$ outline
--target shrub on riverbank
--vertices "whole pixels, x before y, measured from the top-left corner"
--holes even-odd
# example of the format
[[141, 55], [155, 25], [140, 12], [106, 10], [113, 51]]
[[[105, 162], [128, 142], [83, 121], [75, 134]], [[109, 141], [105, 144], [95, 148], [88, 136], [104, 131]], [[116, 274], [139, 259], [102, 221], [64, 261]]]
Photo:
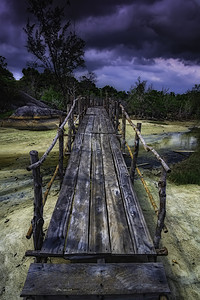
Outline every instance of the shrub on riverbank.
[[197, 134], [198, 142], [198, 146], [195, 152], [187, 159], [182, 161], [183, 162], [178, 163], [172, 167], [172, 172], [170, 175], [170, 179], [177, 184], [196, 184], [200, 185], [200, 129], [198, 129], [196, 133]]

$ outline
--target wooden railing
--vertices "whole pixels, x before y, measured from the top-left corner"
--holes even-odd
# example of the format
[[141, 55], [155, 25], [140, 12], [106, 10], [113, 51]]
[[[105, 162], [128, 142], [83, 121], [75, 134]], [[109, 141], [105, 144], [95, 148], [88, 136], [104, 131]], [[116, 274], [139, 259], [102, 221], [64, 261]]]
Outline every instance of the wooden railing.
[[[32, 170], [33, 177], [34, 193], [34, 215], [29, 229], [26, 236], [29, 239], [33, 233], [34, 246], [35, 250], [40, 250], [42, 246], [44, 234], [43, 233], [43, 226], [44, 222], [43, 215], [43, 208], [47, 199], [47, 197], [53, 182], [57, 174], [59, 174], [60, 182], [60, 187], [63, 181], [64, 169], [63, 163], [64, 159], [64, 136], [67, 136], [67, 144], [66, 142], [67, 153], [71, 153], [72, 144], [75, 134], [75, 124], [78, 120], [80, 124], [89, 104], [88, 98], [79, 97], [73, 100], [69, 108], [67, 116], [64, 118], [62, 115], [60, 118], [60, 125], [57, 132], [56, 136], [54, 137], [53, 141], [41, 158], [39, 159], [37, 150], [30, 151], [30, 158], [31, 164], [27, 168], [28, 172]], [[42, 195], [42, 180], [40, 168], [56, 144], [59, 140], [59, 161], [52, 178], [51, 179], [47, 186], [46, 192]], [[68, 122], [68, 134], [64, 134], [64, 127]], [[74, 122], [74, 116], [76, 112], [76, 118]]]
[[[124, 107], [120, 102], [109, 99], [106, 104], [105, 107], [113, 124], [116, 134], [119, 128], [119, 116], [120, 114], [122, 119], [121, 134], [121, 148], [122, 152], [125, 152], [125, 147], [127, 144], [132, 160], [131, 158], [130, 177], [134, 186], [135, 171], [137, 171], [138, 175], [142, 182], [157, 216], [157, 224], [154, 237], [154, 247], [158, 250], [158, 254], [164, 255], [168, 254], [166, 249], [159, 249], [162, 229], [167, 233], [167, 228], [164, 222], [166, 214], [166, 185], [167, 173], [171, 172], [170, 168], [164, 160], [158, 153], [155, 149], [150, 146], [146, 144], [145, 140], [141, 134], [141, 123], [134, 124], [126, 111]], [[137, 161], [139, 150], [139, 143], [141, 143], [146, 152], [150, 151], [160, 163], [161, 167], [161, 175], [160, 179], [158, 183], [159, 195], [159, 209], [157, 206], [137, 166]], [[126, 119], [132, 127], [135, 132], [134, 154], [132, 153], [126, 141]]]
[[[156, 206], [152, 196], [149, 197], [158, 217], [157, 225], [154, 240], [155, 249], [159, 249], [159, 247], [161, 236], [161, 232], [163, 229], [167, 231], [164, 222], [166, 211], [166, 177], [170, 170], [170, 169], [166, 163], [156, 151], [156, 150], [147, 145], [141, 134], [141, 124], [134, 125], [130, 117], [121, 103], [108, 98], [104, 99], [98, 99], [79, 97], [74, 99], [69, 107], [67, 116], [60, 119], [60, 125], [53, 141], [41, 158], [39, 159], [37, 151], [33, 150], [30, 153], [31, 164], [27, 168], [30, 172], [32, 169], [34, 184], [34, 214], [32, 223], [26, 236], [30, 238], [33, 232], [34, 246], [35, 250], [40, 250], [42, 246], [44, 234], [43, 233], [43, 207], [47, 199], [47, 197], [53, 182], [57, 174], [59, 174], [60, 182], [60, 187], [62, 183], [64, 172], [63, 162], [64, 158], [64, 136], [67, 136], [67, 144], [66, 142], [67, 153], [71, 153], [72, 145], [76, 132], [75, 124], [78, 120], [79, 124], [80, 124], [88, 107], [97, 106], [102, 106], [106, 109], [113, 124], [114, 131], [118, 135], [118, 131], [120, 123], [119, 120], [121, 114], [122, 119], [121, 140], [121, 148], [123, 153], [125, 151], [126, 139], [126, 119], [135, 131], [135, 143], [134, 152], [132, 155], [132, 159], [130, 171], [130, 176], [134, 185], [135, 170], [139, 175], [139, 170], [137, 167], [137, 160], [139, 148], [139, 143], [140, 141], [146, 151], [150, 151], [160, 163], [162, 167], [162, 173], [159, 183], [158, 181], [160, 205], [159, 210]], [[49, 154], [57, 143], [59, 140], [59, 161], [53, 176], [48, 185], [43, 197], [42, 193], [42, 180], [40, 168], [43, 163], [47, 158]], [[64, 127], [68, 122], [68, 133], [64, 135]]]

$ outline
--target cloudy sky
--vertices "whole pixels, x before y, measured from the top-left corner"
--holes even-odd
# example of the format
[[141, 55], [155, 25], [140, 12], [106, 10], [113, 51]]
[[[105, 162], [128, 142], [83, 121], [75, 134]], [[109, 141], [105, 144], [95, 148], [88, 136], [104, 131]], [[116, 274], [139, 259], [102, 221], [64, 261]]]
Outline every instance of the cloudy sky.
[[[200, 84], [200, 0], [101, 0], [97, 1], [91, 0], [71, 0], [70, 14], [73, 19], [77, 33], [86, 41], [85, 56], [86, 65], [88, 70], [97, 73], [97, 86], [102, 87], [108, 84], [119, 90], [130, 90], [139, 76], [157, 89], [163, 89], [177, 93], [182, 93], [192, 88], [196, 84]], [[25, 25], [27, 20], [26, 0], [0, 0], [0, 55], [5, 56], [7, 60], [9, 70], [13, 73], [16, 78], [20, 78], [22, 69], [31, 58], [25, 47], [26, 41], [26, 36], [22, 29]]]

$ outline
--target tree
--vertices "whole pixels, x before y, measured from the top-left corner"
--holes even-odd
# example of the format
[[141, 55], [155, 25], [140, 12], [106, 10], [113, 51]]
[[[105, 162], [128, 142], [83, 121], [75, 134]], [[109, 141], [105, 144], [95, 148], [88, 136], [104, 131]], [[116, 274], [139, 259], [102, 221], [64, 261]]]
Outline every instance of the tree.
[[91, 93], [95, 94], [97, 91], [98, 90], [96, 86], [96, 79], [97, 77], [95, 73], [93, 72], [88, 72], [88, 73], [80, 77], [79, 88], [80, 91], [82, 95], [90, 95]]
[[117, 98], [117, 93], [118, 93], [116, 89], [112, 86], [107, 85], [103, 87], [102, 90], [103, 96], [106, 97], [106, 96], [112, 98]]
[[15, 98], [17, 94], [16, 83], [12, 73], [7, 69], [7, 65], [5, 57], [1, 56], [0, 57], [0, 100], [1, 98], [0, 105], [0, 109], [4, 111], [5, 110], [10, 109], [11, 103]]
[[23, 77], [20, 79], [19, 83], [19, 87], [26, 92], [35, 98], [38, 99], [40, 98], [40, 88], [41, 76], [38, 70], [32, 67], [28, 67], [27, 69], [23, 68], [22, 73], [23, 73]]
[[70, 21], [65, 22], [65, 7], [58, 6], [56, 0], [28, 0], [29, 5], [28, 10], [35, 18], [36, 22], [32, 24], [28, 21], [26, 27], [24, 29], [27, 35], [27, 50], [32, 53], [40, 63], [40, 67], [47, 69], [54, 74], [58, 84], [62, 92], [65, 105], [67, 104], [67, 99], [68, 99], [70, 79], [73, 74], [73, 72], [77, 67], [84, 66], [84, 58], [83, 60], [85, 42], [81, 38], [76, 35], [76, 33], [71, 31]]
[[195, 84], [192, 90], [187, 91], [186, 95], [187, 97], [187, 101], [186, 101], [184, 109], [187, 114], [187, 117], [189, 114], [189, 116], [193, 115], [192, 116], [197, 118], [200, 119], [200, 84]]

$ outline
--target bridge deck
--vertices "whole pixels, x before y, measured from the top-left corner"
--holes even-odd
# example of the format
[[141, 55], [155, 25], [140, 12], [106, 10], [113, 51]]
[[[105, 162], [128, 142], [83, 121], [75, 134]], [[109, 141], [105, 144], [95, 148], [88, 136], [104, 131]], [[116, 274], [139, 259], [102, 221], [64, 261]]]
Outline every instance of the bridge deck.
[[54, 211], [52, 217], [44, 243], [40, 253], [45, 256], [50, 256], [73, 257], [80, 256], [89, 257], [91, 256], [114, 257], [118, 256], [145, 257], [157, 256], [141, 210], [131, 184], [130, 177], [121, 152], [118, 140], [111, 123], [104, 108], [98, 107], [88, 109], [76, 135], [72, 151], [67, 168], [58, 200]]

